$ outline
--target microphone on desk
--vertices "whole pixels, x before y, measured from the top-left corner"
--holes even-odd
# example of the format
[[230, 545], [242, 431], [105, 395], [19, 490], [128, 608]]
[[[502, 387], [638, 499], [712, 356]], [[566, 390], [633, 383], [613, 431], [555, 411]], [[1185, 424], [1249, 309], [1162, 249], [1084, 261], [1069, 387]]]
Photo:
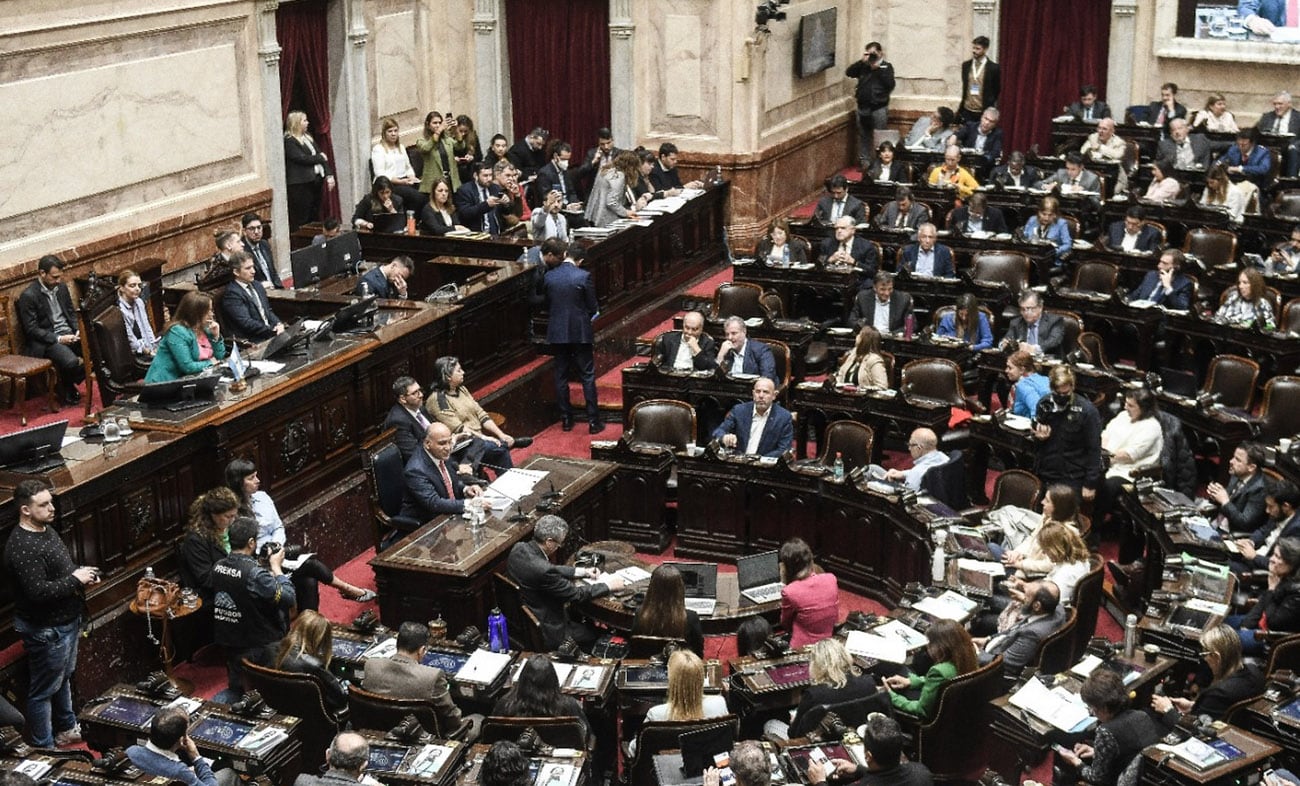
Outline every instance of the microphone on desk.
[[544, 502], [552, 502], [557, 501], [563, 498], [564, 492], [556, 489], [552, 480], [548, 479], [549, 491], [543, 494], [542, 498]]

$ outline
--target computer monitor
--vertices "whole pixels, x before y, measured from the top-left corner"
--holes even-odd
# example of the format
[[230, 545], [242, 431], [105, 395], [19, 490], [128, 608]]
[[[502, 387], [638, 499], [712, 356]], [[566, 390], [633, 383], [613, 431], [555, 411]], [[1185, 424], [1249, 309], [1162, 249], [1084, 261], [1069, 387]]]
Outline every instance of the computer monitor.
[[355, 232], [345, 232], [327, 241], [325, 245], [328, 253], [327, 269], [330, 275], [356, 274], [363, 257], [359, 235]]
[[737, 561], [737, 575], [739, 587], [742, 591], [775, 583], [780, 581], [779, 557], [777, 549], [766, 552], [740, 557]]
[[215, 400], [215, 389], [221, 378], [220, 373], [206, 373], [198, 375], [182, 377], [178, 379], [143, 385], [137, 398], [141, 404], [153, 406], [163, 406], [182, 401]]
[[716, 563], [699, 563], [671, 562], [666, 564], [675, 568], [681, 573], [685, 587], [685, 595], [689, 598], [716, 598], [717, 571], [718, 567]]
[[373, 321], [373, 315], [378, 312], [377, 296], [372, 294], [363, 298], [358, 298], [338, 310], [334, 315], [332, 329], [336, 333], [354, 330], [359, 326]]
[[332, 274], [329, 268], [329, 252], [327, 242], [319, 245], [311, 245], [292, 251], [290, 257], [292, 273], [295, 287], [301, 289], [314, 286]]
[[713, 766], [715, 754], [730, 753], [735, 740], [734, 730], [731, 724], [721, 723], [717, 725], [680, 733], [679, 738], [682, 760], [682, 773], [689, 777], [701, 775], [707, 768]]
[[249, 357], [255, 360], [270, 360], [286, 352], [295, 344], [304, 338], [304, 325], [302, 319], [285, 328], [282, 332], [271, 339], [260, 352], [250, 352]]
[[60, 453], [69, 420], [61, 420], [46, 425], [34, 427], [0, 436], [0, 469], [40, 460]]
[[373, 232], [393, 234], [403, 232], [406, 227], [406, 217], [405, 213], [397, 212], [392, 213], [380, 213], [372, 215]]

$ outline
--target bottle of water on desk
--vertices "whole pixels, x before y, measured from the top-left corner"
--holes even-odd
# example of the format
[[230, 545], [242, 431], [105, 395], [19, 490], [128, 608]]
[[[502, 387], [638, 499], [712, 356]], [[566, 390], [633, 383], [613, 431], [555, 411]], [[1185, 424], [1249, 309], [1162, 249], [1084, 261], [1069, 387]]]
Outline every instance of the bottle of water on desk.
[[844, 463], [842, 457], [842, 453], [837, 452], [833, 463], [832, 470], [835, 481], [842, 482], [845, 476], [845, 472]]
[[1124, 656], [1131, 659], [1135, 654], [1137, 643], [1138, 634], [1137, 627], [1137, 616], [1134, 614], [1128, 614], [1125, 620], [1124, 637]]
[[509, 648], [508, 628], [506, 618], [499, 608], [494, 607], [488, 619], [489, 647], [494, 652], [507, 652]]

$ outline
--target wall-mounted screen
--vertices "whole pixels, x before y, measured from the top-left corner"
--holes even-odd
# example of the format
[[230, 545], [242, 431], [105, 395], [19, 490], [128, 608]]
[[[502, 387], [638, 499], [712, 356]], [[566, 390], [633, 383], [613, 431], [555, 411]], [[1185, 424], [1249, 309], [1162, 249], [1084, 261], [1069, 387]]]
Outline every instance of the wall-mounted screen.
[[835, 59], [837, 8], [832, 7], [801, 17], [796, 52], [796, 72], [800, 78], [805, 78], [835, 66]]

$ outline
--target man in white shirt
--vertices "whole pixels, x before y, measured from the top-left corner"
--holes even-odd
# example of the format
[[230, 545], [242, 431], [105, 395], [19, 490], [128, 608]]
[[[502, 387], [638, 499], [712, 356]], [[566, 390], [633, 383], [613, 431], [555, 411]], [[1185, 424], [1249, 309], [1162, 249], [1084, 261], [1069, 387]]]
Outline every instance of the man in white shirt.
[[716, 344], [712, 337], [704, 333], [704, 317], [700, 312], [693, 311], [687, 313], [683, 318], [681, 331], [670, 331], [663, 334], [659, 340], [655, 362], [661, 368], [684, 372], [713, 369], [717, 367]]
[[752, 402], [738, 404], [729, 411], [722, 424], [711, 435], [723, 448], [734, 449], [743, 454], [775, 458], [789, 451], [793, 441], [793, 421], [790, 413], [775, 401], [775, 386], [771, 379], [763, 377], [755, 381], [752, 391]]
[[1118, 163], [1123, 159], [1126, 149], [1126, 143], [1122, 138], [1115, 134], [1115, 121], [1110, 118], [1105, 118], [1098, 122], [1097, 131], [1090, 135], [1079, 152], [1095, 161]]

